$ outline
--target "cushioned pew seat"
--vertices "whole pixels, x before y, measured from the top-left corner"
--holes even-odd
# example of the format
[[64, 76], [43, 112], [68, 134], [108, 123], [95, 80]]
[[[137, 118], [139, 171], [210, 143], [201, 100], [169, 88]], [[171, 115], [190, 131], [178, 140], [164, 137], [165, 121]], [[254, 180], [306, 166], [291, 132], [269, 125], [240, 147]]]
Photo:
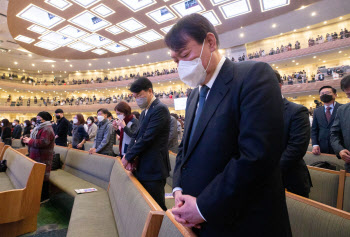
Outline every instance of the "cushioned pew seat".
[[67, 236], [76, 237], [84, 236], [85, 237], [118, 237], [118, 233], [114, 218], [113, 213], [109, 199], [108, 193], [104, 191], [97, 191], [99, 192], [92, 193], [80, 194], [75, 198], [69, 225]]
[[[173, 178], [174, 168], [175, 170], [176, 158], [176, 154], [170, 151], [169, 152], [169, 158], [171, 167], [171, 171], [169, 173], [170, 176], [166, 179], [165, 192], [166, 193], [172, 193]], [[165, 202], [166, 207], [169, 209], [171, 209], [173, 206], [174, 208], [175, 203], [174, 199], [166, 199]]]
[[303, 158], [306, 164], [306, 165], [310, 165], [316, 162], [320, 161], [324, 161], [329, 163], [330, 164], [335, 166], [337, 171], [344, 170], [345, 168], [345, 163], [343, 160], [339, 159], [334, 155], [327, 154], [315, 155], [313, 153], [309, 152], [307, 152]]
[[79, 178], [76, 176], [70, 173], [60, 169], [59, 169], [55, 171], [51, 171], [50, 176], [50, 182], [56, 186], [63, 191], [72, 196], [77, 196], [77, 193], [73, 190], [78, 189], [95, 188], [100, 192], [106, 192], [103, 188], [92, 183], [88, 182], [83, 179]]
[[11, 190], [15, 189], [15, 188], [10, 179], [6, 174], [5, 172], [1, 172], [0, 175], [0, 192]]

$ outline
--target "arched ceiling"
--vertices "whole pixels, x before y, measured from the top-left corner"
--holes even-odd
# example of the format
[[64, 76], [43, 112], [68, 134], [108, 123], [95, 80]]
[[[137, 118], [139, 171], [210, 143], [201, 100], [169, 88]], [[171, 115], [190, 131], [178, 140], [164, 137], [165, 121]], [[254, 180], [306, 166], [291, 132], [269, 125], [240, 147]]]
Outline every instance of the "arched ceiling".
[[211, 20], [220, 34], [278, 16], [294, 10], [303, 5], [307, 5], [320, 0], [219, 0], [44, 0], [10, 0], [8, 7], [8, 26], [12, 36], [20, 46], [33, 53], [46, 57], [64, 59], [88, 59], [105, 58], [151, 51], [164, 48], [163, 38], [167, 31], [178, 19], [187, 14], [194, 12], [202, 14]]

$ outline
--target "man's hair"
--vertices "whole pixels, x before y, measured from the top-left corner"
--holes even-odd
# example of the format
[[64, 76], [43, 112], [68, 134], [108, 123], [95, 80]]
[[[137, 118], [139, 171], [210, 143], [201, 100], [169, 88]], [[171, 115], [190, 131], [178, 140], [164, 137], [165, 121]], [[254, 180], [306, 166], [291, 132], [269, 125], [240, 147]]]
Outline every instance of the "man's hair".
[[203, 16], [199, 14], [193, 13], [182, 18], [172, 27], [165, 37], [165, 42], [168, 48], [176, 52], [184, 48], [190, 38], [194, 40], [199, 44], [203, 44], [203, 42], [209, 32], [214, 34], [215, 38], [216, 38], [217, 46], [219, 46], [219, 40], [218, 35], [215, 28], [209, 20]]
[[152, 83], [148, 78], [144, 77], [141, 77], [132, 83], [129, 90], [133, 93], [138, 93], [142, 91], [142, 90], [146, 91], [151, 88], [153, 93], [153, 87]]
[[124, 113], [124, 114], [127, 118], [127, 116], [130, 116], [131, 112], [131, 107], [124, 101], [119, 102], [115, 107], [114, 110], [117, 111]]
[[341, 81], [340, 85], [342, 90], [344, 91], [346, 89], [350, 88], [350, 75], [349, 75], [345, 77], [341, 80]]
[[101, 108], [96, 112], [99, 113], [101, 111], [103, 114], [107, 114], [108, 116], [109, 111], [105, 108]]
[[282, 83], [281, 77], [278, 71], [276, 70], [274, 70], [276, 76], [279, 84], [283, 84]]
[[107, 116], [107, 118], [111, 117], [113, 120], [113, 117], [111, 113], [111, 112], [108, 111]]
[[319, 89], [319, 94], [323, 89], [328, 88], [332, 89], [332, 91], [335, 95], [337, 91], [336, 90], [336, 89], [330, 86], [324, 86]]
[[55, 112], [55, 114], [59, 113], [63, 113], [63, 110], [61, 109], [56, 109]]
[[19, 123], [19, 120], [16, 119], [13, 121]]

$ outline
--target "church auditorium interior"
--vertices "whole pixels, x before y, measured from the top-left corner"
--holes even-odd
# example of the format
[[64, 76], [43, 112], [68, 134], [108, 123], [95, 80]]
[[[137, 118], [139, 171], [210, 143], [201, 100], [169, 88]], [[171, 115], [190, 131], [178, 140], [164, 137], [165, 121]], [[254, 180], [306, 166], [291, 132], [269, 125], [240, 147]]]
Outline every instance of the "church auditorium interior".
[[[0, 237], [24, 236], [29, 237], [97, 236], [102, 237], [258, 236], [333, 237], [350, 236], [350, 117], [349, 99], [350, 95], [350, 0], [0, 0]], [[260, 232], [246, 227], [260, 218], [272, 222], [278, 213], [272, 203], [276, 198], [283, 203], [277, 207], [286, 211], [286, 231], [279, 232], [282, 225], [272, 223]], [[205, 31], [202, 23], [183, 24], [191, 17], [203, 20], [216, 31]], [[194, 211], [201, 220], [197, 222], [186, 216], [187, 206], [194, 201]], [[287, 111], [287, 103], [304, 115], [301, 119]], [[183, 56], [193, 42], [196, 56]], [[262, 164], [276, 167], [263, 171], [254, 166]], [[299, 181], [304, 185], [302, 191], [295, 187]], [[265, 201], [269, 195], [275, 195], [270, 202]], [[217, 211], [211, 198], [223, 201], [215, 204]], [[186, 47], [175, 48], [186, 41]], [[279, 160], [268, 160], [269, 154]], [[278, 111], [282, 115], [266, 115]], [[262, 129], [263, 122], [271, 127]], [[209, 161], [214, 165], [210, 168], [206, 166]], [[197, 24], [199, 29], [188, 29]], [[257, 203], [253, 208], [248, 202]], [[192, 83], [197, 78], [202, 82]]]

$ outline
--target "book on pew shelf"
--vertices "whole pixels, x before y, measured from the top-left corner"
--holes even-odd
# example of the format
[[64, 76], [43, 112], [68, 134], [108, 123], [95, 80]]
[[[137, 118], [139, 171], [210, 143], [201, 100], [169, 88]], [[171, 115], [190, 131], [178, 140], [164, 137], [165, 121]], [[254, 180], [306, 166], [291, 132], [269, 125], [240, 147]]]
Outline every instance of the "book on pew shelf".
[[165, 198], [168, 199], [174, 198], [172, 193], [165, 193]]
[[75, 189], [75, 192], [78, 194], [87, 193], [99, 191], [95, 188], [89, 188], [87, 189]]

